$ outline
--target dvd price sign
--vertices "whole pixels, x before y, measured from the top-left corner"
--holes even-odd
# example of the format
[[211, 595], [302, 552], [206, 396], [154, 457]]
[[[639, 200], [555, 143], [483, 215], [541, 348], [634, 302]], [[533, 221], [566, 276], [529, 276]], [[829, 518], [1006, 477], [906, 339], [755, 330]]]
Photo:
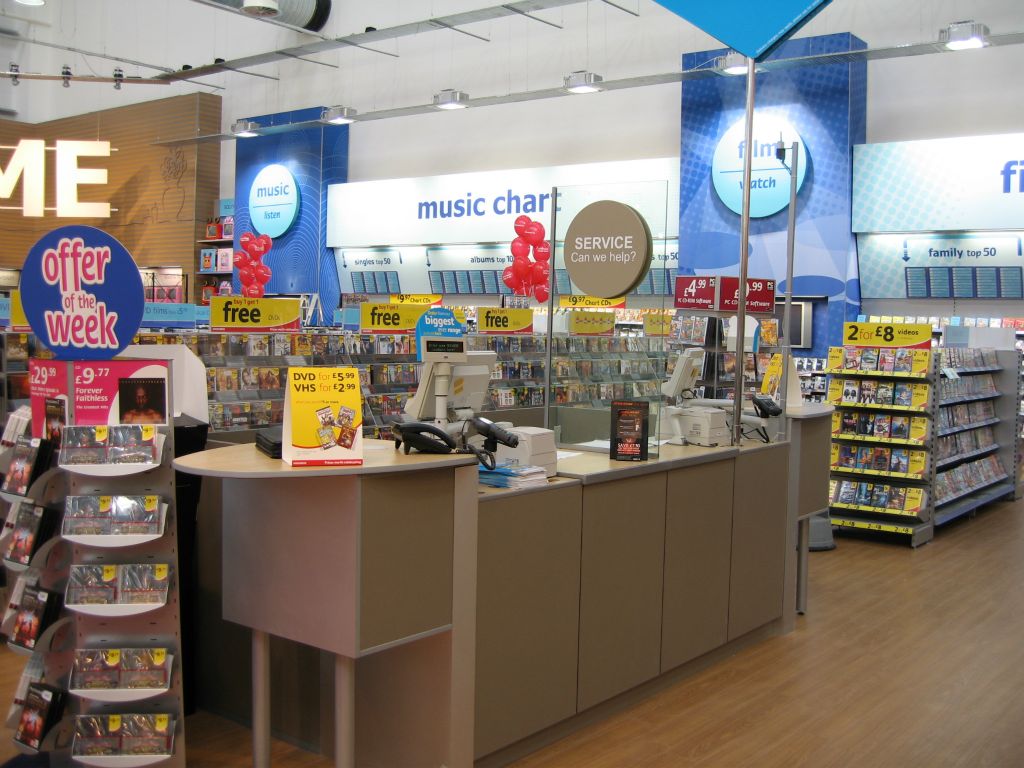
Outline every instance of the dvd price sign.
[[675, 309], [681, 309], [711, 311], [715, 309], [715, 301], [717, 286], [717, 278], [712, 276], [681, 276], [676, 278], [675, 291]]
[[[746, 292], [745, 305], [747, 313], [770, 314], [774, 311], [776, 284], [774, 280], [761, 278], [748, 278], [746, 282]], [[716, 309], [725, 312], [734, 312], [738, 311], [739, 277], [724, 276], [719, 278], [719, 286], [716, 301]]]
[[885, 324], [849, 322], [844, 324], [844, 344], [852, 346], [869, 347], [904, 347], [931, 348], [932, 328], [929, 324]]
[[20, 297], [28, 323], [45, 346], [59, 359], [110, 359], [131, 343], [140, 325], [144, 309], [144, 291], [138, 268], [126, 248], [113, 237], [100, 229], [84, 226], [66, 226], [47, 233], [31, 249], [23, 265], [20, 286]]
[[291, 466], [332, 466], [361, 465], [363, 461], [361, 393], [357, 369], [349, 367], [341, 368], [289, 368], [283, 419], [282, 459]]

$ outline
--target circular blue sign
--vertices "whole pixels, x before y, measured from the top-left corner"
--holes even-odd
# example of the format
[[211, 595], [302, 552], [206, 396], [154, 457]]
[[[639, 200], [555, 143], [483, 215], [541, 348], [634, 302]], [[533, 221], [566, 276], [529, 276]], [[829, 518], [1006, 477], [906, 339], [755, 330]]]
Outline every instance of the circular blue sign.
[[144, 290], [139, 270], [127, 249], [111, 235], [97, 228], [76, 225], [59, 228], [43, 236], [31, 249], [23, 265], [20, 286], [22, 304], [32, 330], [44, 345], [62, 360], [100, 360], [112, 358], [131, 343], [140, 326], [144, 309]]
[[[796, 181], [798, 194], [803, 184], [809, 160], [806, 144], [788, 121], [774, 116], [755, 114], [752, 159], [750, 217], [767, 217], [782, 210], [788, 205], [790, 197], [790, 169], [775, 157], [775, 146], [781, 140], [788, 149], [795, 142], [800, 144], [800, 159]], [[745, 144], [745, 119], [740, 119], [733, 124], [720, 139], [712, 158], [712, 182], [719, 197], [728, 208], [739, 215], [742, 211], [744, 158], [747, 151]]]
[[299, 190], [295, 178], [287, 168], [279, 164], [273, 164], [265, 167], [258, 173], [250, 188], [249, 199], [249, 210], [252, 226], [258, 233], [267, 235], [272, 238], [279, 237], [291, 227], [297, 214], [299, 205]]
[[464, 329], [452, 309], [445, 307], [431, 307], [422, 314], [417, 322], [415, 329], [415, 339], [417, 360], [422, 362], [421, 340], [423, 336], [440, 337], [463, 337]]

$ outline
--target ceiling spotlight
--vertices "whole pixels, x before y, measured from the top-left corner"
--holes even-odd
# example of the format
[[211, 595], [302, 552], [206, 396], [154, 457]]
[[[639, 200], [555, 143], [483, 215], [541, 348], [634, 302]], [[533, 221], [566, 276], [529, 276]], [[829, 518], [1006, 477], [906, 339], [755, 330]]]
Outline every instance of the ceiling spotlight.
[[462, 109], [467, 107], [468, 95], [464, 92], [452, 89], [444, 89], [433, 96], [433, 106], [439, 109], [448, 110]]
[[11, 85], [16, 86], [20, 84], [20, 80], [19, 76], [20, 71], [20, 67], [18, 64], [11, 62], [9, 65], [8, 71], [11, 76]]
[[982, 48], [988, 44], [987, 39], [990, 30], [986, 25], [969, 20], [950, 23], [945, 29], [939, 30], [939, 42], [944, 44], [949, 50], [962, 50]]
[[260, 127], [258, 123], [243, 119], [239, 119], [234, 122], [231, 127], [231, 133], [238, 138], [249, 138], [258, 136], [257, 131]]
[[570, 93], [579, 94], [598, 92], [604, 89], [600, 84], [603, 82], [603, 77], [594, 73], [580, 70], [572, 72], [563, 79], [563, 89]]
[[36, 7], [45, 5], [45, 0], [16, 0], [16, 2], [22, 5], [28, 6], [32, 6]]
[[723, 74], [733, 76], [742, 75], [747, 73], [748, 66], [746, 56], [737, 52], [731, 52], [725, 56], [719, 57], [716, 61], [716, 67]]
[[121, 90], [124, 79], [124, 73], [122, 68], [119, 67], [114, 69], [113, 73], [114, 85], [114, 90]]
[[354, 122], [357, 112], [355, 109], [342, 106], [332, 106], [324, 109], [321, 114], [320, 121], [334, 125], [344, 125]]
[[72, 73], [71, 69], [68, 65], [64, 65], [61, 70], [62, 84], [64, 88], [70, 88], [70, 78], [72, 77]]

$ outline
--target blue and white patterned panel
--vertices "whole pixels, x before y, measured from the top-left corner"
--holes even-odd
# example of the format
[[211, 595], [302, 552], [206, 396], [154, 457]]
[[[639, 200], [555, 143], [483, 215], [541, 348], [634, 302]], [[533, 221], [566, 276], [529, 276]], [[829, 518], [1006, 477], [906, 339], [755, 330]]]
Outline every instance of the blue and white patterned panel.
[[[326, 248], [326, 184], [347, 181], [348, 153], [348, 126], [326, 126], [236, 140], [235, 244], [242, 233], [253, 230], [248, 205], [250, 186], [260, 170], [270, 164], [284, 165], [294, 176], [299, 187], [299, 210], [292, 228], [275, 240], [270, 255], [263, 260], [274, 273], [266, 288], [268, 293], [318, 293], [327, 318], [340, 299], [337, 269], [333, 252]], [[321, 112], [321, 107], [251, 118], [262, 126], [317, 119]], [[235, 290], [239, 288], [236, 277]]]
[[[851, 175], [852, 145], [865, 141], [866, 65], [857, 63], [798, 68], [758, 75], [754, 131], [757, 136], [758, 115], [787, 120], [804, 140], [810, 160], [798, 198], [793, 290], [794, 295], [829, 297], [826, 317], [816, 312], [811, 354], [823, 356], [830, 342], [840, 338], [843, 321], [857, 314], [860, 298], [855, 242], [851, 232]], [[679, 265], [680, 273], [715, 274], [738, 274], [740, 218], [719, 200], [711, 181], [711, 160], [718, 142], [727, 129], [745, 114], [745, 77], [718, 77], [684, 82], [682, 92]], [[748, 274], [775, 279], [785, 289], [788, 206], [774, 215], [751, 220]], [[771, 56], [782, 58], [863, 49], [866, 44], [850, 34], [838, 34], [787, 41]], [[714, 50], [684, 55], [684, 70], [705, 65], [726, 50]]]

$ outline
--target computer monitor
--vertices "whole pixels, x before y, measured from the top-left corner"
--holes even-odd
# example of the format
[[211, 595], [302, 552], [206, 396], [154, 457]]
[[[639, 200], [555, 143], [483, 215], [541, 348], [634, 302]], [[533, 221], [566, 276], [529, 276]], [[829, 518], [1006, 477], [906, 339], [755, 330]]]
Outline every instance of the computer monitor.
[[[484, 410], [492, 370], [497, 358], [496, 351], [471, 351], [466, 353], [467, 362], [450, 363], [451, 373], [448, 389], [448, 409], [471, 409], [474, 414]], [[410, 398], [405, 407], [405, 412], [413, 421], [434, 421], [438, 416], [435, 412], [435, 388], [438, 366], [443, 363], [425, 362], [421, 370], [419, 383], [415, 394]], [[440, 418], [447, 418], [447, 414], [440, 414]]]
[[705, 353], [703, 349], [698, 347], [691, 347], [680, 352], [677, 356], [672, 374], [668, 381], [662, 384], [662, 394], [669, 398], [677, 398], [685, 391], [694, 389], [702, 371]]

